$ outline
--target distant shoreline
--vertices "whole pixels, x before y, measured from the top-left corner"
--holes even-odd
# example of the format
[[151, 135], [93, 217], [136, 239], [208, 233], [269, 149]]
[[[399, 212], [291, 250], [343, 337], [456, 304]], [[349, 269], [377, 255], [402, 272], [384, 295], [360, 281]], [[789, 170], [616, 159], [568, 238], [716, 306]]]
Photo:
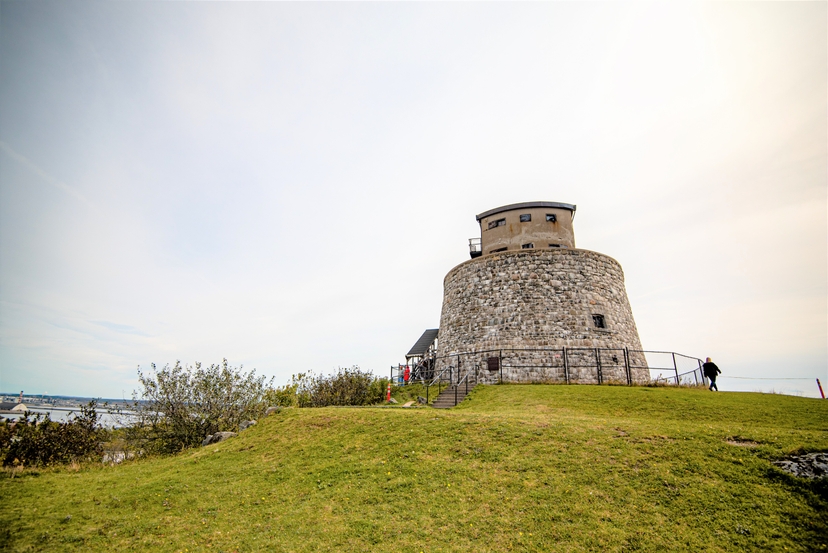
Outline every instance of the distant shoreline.
[[[30, 398], [30, 401], [39, 399], [72, 400], [80, 401], [84, 403], [94, 400], [100, 402], [117, 403], [132, 402], [132, 399], [123, 399], [95, 397], [61, 395], [41, 394], [29, 394], [23, 393], [23, 399]], [[0, 397], [14, 398], [16, 401], [20, 396], [20, 391], [16, 392], [0, 392]]]

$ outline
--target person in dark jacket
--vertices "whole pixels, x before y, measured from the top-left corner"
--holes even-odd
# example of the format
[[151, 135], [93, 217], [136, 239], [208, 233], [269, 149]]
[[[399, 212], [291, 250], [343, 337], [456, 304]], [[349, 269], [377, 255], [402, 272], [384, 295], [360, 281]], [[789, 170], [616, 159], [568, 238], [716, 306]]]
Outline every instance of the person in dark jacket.
[[718, 374], [721, 374], [721, 372], [717, 365], [713, 363], [710, 357], [706, 357], [706, 362], [702, 366], [703, 372], [706, 377], [710, 380], [710, 390], [713, 391], [714, 387], [717, 392], [718, 388], [716, 384], [716, 378]]

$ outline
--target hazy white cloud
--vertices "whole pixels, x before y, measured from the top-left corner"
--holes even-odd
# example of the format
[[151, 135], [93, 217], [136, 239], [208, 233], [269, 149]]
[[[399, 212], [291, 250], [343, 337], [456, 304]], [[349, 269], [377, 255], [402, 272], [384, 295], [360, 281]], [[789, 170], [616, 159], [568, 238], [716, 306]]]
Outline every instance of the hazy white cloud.
[[[828, 363], [826, 197], [826, 83], [828, 79], [826, 6], [819, 3], [302, 4], [298, 3], [0, 3], [0, 150], [0, 389], [118, 396], [134, 387], [137, 364], [230, 360], [285, 381], [291, 373], [355, 364], [380, 372], [400, 359], [423, 329], [438, 325], [444, 274], [467, 258], [466, 239], [479, 233], [473, 215], [500, 204], [542, 199], [577, 203], [577, 245], [608, 254], [621, 262], [644, 347], [715, 356], [727, 375], [810, 378], [826, 374]], [[806, 381], [779, 381], [790, 390], [817, 393]], [[732, 380], [732, 390], [780, 384]]]
[[25, 167], [45, 182], [51, 185], [65, 193], [70, 195], [82, 202], [88, 207], [93, 208], [93, 204], [85, 197], [74, 188], [55, 178], [50, 175], [24, 156], [13, 150], [9, 145], [4, 142], [0, 141], [0, 149], [11, 159]]

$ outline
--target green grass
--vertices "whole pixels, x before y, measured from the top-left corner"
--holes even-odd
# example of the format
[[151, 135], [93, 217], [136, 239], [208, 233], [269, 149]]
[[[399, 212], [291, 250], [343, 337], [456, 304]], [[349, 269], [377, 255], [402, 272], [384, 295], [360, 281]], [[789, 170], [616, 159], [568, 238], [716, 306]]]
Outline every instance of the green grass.
[[[518, 385], [479, 387], [465, 403], [451, 410], [384, 408], [286, 409], [226, 442], [167, 458], [146, 459], [119, 466], [34, 471], [1, 480], [0, 551], [423, 551], [814, 551], [828, 545], [828, 497], [825, 484], [796, 479], [774, 468], [770, 460], [793, 452], [828, 450], [828, 401], [774, 395], [717, 393], [694, 389]], [[755, 448], [730, 445], [727, 439], [756, 442]]]

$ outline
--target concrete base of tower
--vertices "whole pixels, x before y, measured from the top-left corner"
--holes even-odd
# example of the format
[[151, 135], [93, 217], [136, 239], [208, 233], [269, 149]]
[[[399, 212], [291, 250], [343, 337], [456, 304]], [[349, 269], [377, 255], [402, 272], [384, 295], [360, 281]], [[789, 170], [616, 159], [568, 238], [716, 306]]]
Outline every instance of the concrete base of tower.
[[437, 370], [455, 363], [474, 363], [484, 380], [497, 377], [490, 368], [496, 351], [499, 361], [497, 372], [508, 371], [509, 381], [573, 381], [589, 383], [631, 380], [635, 382], [648, 382], [649, 375], [625, 288], [622, 268], [615, 260], [603, 254], [581, 249], [540, 249], [523, 251], [509, 251], [485, 256], [462, 263], [450, 271], [444, 280], [444, 298], [441, 316]]

